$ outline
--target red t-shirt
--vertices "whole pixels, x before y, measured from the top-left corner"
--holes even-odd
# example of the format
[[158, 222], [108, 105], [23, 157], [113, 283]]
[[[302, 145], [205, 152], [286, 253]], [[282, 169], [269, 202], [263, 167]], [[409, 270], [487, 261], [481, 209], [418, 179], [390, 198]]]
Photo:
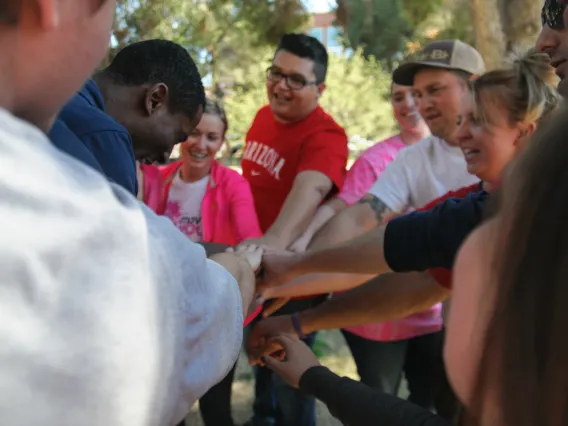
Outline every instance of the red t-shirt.
[[333, 193], [342, 188], [348, 155], [348, 141], [345, 131], [319, 106], [305, 119], [296, 123], [286, 124], [276, 121], [269, 106], [264, 106], [257, 114], [247, 134], [242, 161], [243, 175], [250, 184], [261, 229], [265, 233], [277, 218], [298, 174], [303, 171], [318, 171], [329, 177], [335, 185]]
[[[440, 203], [450, 198], [465, 198], [470, 193], [480, 191], [480, 183], [476, 183], [476, 184], [458, 189], [458, 190], [448, 192], [448, 193], [434, 200], [418, 210], [421, 211], [425, 211], [430, 210]], [[429, 273], [434, 277], [439, 284], [446, 288], [451, 289], [452, 287], [452, 270], [444, 268], [435, 268], [429, 269]]]

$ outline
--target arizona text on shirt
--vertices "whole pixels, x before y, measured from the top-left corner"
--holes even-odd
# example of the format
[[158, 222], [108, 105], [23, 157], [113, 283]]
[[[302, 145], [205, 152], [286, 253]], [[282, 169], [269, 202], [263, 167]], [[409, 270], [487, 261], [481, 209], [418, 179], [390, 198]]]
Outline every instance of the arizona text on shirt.
[[[246, 145], [243, 155], [243, 159], [250, 161], [263, 168], [272, 176], [277, 180], [280, 180], [280, 172], [286, 161], [276, 150], [262, 143], [254, 141], [252, 141]], [[251, 176], [257, 176], [261, 173], [256, 170], [251, 170]]]

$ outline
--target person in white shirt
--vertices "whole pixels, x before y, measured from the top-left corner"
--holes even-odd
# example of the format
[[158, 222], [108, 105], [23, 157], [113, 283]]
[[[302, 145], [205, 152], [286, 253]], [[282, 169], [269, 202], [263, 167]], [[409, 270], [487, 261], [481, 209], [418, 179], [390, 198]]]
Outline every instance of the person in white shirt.
[[255, 247], [236, 253], [221, 253], [208, 260], [202, 247], [189, 241], [168, 219], [156, 216], [122, 188], [109, 183], [102, 175], [55, 148], [45, 136], [62, 105], [78, 90], [107, 51], [115, 0], [14, 0], [0, 2], [0, 81], [3, 88], [0, 100], [0, 299], [0, 424], [14, 426], [37, 424], [45, 426], [170, 426], [179, 422], [199, 397], [225, 376], [235, 362], [241, 347], [243, 315], [252, 300], [261, 251]]
[[421, 207], [449, 191], [474, 184], [478, 179], [467, 172], [465, 161], [455, 138], [461, 101], [467, 89], [467, 80], [484, 72], [484, 62], [479, 53], [472, 47], [458, 40], [443, 40], [429, 43], [415, 60], [407, 62], [393, 72], [393, 81], [398, 84], [413, 86], [420, 113], [430, 129], [432, 135], [401, 151], [387, 167], [375, 184], [359, 202], [344, 210], [327, 223], [313, 239], [309, 248], [317, 248], [359, 236], [396, 214]]

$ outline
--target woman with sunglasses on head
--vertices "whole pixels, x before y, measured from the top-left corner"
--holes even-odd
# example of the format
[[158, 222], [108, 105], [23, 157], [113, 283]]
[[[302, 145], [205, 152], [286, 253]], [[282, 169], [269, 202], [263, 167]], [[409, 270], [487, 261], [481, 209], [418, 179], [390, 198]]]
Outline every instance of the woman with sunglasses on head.
[[[551, 144], [567, 156], [558, 122], [553, 141], [549, 141], [546, 133], [536, 140], [511, 172], [504, 174], [505, 169], [524, 148], [526, 140], [559, 103], [559, 97], [553, 88], [554, 74], [545, 55], [531, 53], [515, 62], [512, 68], [486, 73], [472, 84], [472, 96], [464, 99], [459, 135], [460, 145], [466, 156], [469, 170], [478, 175], [487, 189], [498, 187], [505, 175], [503, 206], [496, 218], [472, 234], [458, 255], [454, 272], [455, 286], [445, 345], [445, 359], [449, 378], [469, 417], [457, 424], [483, 426], [564, 426], [568, 420], [566, 412], [568, 376], [564, 367], [568, 349], [562, 337], [568, 326], [568, 317], [549, 313], [566, 311], [562, 307], [568, 300], [564, 275], [557, 269], [567, 264], [568, 248], [560, 251], [566, 240], [564, 229], [568, 193], [563, 198], [564, 206], [560, 212], [555, 211], [556, 221], [546, 221], [547, 198], [531, 199], [532, 191], [538, 192], [540, 174], [548, 175], [549, 186], [561, 186], [561, 175], [565, 174], [565, 164], [555, 158]], [[319, 365], [313, 354], [292, 337], [278, 337], [277, 342], [286, 350], [286, 362], [267, 357], [263, 361], [290, 383], [324, 401], [332, 412], [346, 424], [372, 425], [443, 426], [450, 422], [410, 403], [372, 390], [349, 379], [339, 377]], [[546, 162], [539, 160], [539, 146], [544, 146], [549, 161], [558, 165], [557, 170], [546, 170]], [[545, 239], [539, 240], [539, 231], [531, 232], [526, 230], [535, 225], [541, 227]], [[559, 204], [552, 188], [545, 188], [552, 202]], [[535, 242], [531, 247], [524, 246], [523, 235]], [[542, 252], [554, 247], [552, 261]], [[541, 273], [551, 280], [543, 284]], [[527, 170], [540, 171], [529, 177]], [[543, 220], [534, 222], [535, 216]]]

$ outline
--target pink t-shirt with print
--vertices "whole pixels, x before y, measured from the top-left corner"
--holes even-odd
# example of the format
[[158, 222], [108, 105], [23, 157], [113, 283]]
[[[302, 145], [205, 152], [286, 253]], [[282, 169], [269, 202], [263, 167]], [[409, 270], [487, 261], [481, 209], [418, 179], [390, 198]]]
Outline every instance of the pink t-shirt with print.
[[[344, 186], [338, 196], [342, 200], [349, 205], [353, 205], [367, 193], [387, 166], [405, 146], [398, 134], [374, 145], [361, 154], [349, 170], [345, 178]], [[426, 311], [415, 314], [399, 320], [363, 325], [344, 329], [366, 339], [378, 341], [393, 341], [406, 339], [439, 331], [442, 327], [441, 312], [441, 304], [437, 304]]]
[[359, 201], [368, 191], [372, 186], [386, 167], [406, 145], [405, 145], [398, 134], [374, 145], [363, 152], [354, 163], [347, 173], [342, 189], [338, 196], [342, 200], [348, 205], [352, 205]]

